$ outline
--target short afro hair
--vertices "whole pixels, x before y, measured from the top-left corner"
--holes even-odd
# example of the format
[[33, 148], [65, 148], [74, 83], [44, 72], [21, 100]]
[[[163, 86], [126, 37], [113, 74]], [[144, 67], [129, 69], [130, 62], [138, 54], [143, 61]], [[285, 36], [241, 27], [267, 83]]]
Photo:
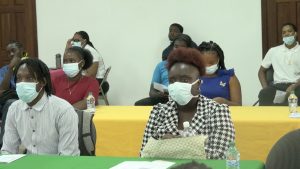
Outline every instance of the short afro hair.
[[205, 73], [205, 68], [204, 63], [202, 59], [201, 54], [197, 49], [191, 48], [178, 48], [174, 50], [173, 50], [168, 57], [168, 62], [167, 66], [168, 72], [174, 64], [179, 62], [189, 64], [194, 66], [198, 69], [200, 76], [203, 76]]
[[282, 29], [284, 26], [291, 26], [296, 33], [297, 31], [297, 26], [295, 24], [291, 23], [285, 23], [282, 25]]
[[184, 29], [183, 26], [177, 23], [174, 23], [170, 25], [170, 27], [173, 26], [177, 27], [182, 34]]

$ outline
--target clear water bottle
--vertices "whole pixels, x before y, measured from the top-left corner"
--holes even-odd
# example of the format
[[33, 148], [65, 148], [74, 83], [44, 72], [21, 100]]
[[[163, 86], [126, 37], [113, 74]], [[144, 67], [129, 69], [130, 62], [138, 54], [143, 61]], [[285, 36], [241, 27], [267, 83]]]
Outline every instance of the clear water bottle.
[[183, 130], [180, 134], [184, 137], [186, 137], [195, 136], [196, 134], [196, 132], [190, 127], [190, 123], [187, 121], [186, 120], [183, 124], [184, 129]]
[[291, 91], [291, 93], [288, 98], [289, 109], [290, 113], [295, 114], [293, 113], [297, 113], [298, 98], [297, 97], [294, 92], [295, 91]]
[[93, 92], [89, 92], [87, 99], [86, 98], [87, 104], [87, 110], [90, 112], [95, 112], [95, 99], [92, 93]]
[[240, 169], [240, 154], [236, 147], [234, 142], [230, 142], [232, 143], [229, 143], [229, 147], [226, 152], [225, 154], [226, 156], [226, 169]]

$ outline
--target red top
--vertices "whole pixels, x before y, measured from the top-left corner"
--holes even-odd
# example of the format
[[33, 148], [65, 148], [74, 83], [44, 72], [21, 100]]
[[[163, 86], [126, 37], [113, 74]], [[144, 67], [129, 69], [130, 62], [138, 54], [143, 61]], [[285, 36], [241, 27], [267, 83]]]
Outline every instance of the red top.
[[55, 95], [67, 101], [72, 105], [79, 101], [83, 100], [87, 97], [89, 92], [92, 92], [94, 97], [95, 97], [96, 105], [98, 102], [99, 88], [99, 84], [97, 80], [95, 78], [84, 76], [81, 77], [81, 79], [75, 82], [71, 81], [68, 80], [66, 75], [64, 73], [52, 72], [51, 73], [51, 77], [52, 85], [54, 92]]

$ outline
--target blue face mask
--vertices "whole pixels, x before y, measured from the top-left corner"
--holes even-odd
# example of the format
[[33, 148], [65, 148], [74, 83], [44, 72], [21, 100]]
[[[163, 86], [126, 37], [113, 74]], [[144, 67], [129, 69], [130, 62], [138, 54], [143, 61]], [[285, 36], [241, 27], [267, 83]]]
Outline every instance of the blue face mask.
[[75, 77], [80, 71], [79, 67], [79, 63], [81, 63], [82, 59], [80, 62], [76, 63], [71, 63], [63, 64], [63, 70], [66, 75], [71, 78]]
[[38, 95], [41, 90], [38, 93], [36, 90], [36, 85], [39, 83], [31, 82], [19, 82], [17, 83], [16, 84], [16, 91], [18, 96], [20, 100], [24, 101], [26, 103], [31, 103]]
[[81, 42], [79, 41], [73, 41], [71, 42], [72, 46], [81, 47]]
[[293, 36], [289, 36], [287, 37], [283, 37], [283, 40], [284, 44], [288, 45], [288, 46], [292, 45], [295, 41], [295, 37]]

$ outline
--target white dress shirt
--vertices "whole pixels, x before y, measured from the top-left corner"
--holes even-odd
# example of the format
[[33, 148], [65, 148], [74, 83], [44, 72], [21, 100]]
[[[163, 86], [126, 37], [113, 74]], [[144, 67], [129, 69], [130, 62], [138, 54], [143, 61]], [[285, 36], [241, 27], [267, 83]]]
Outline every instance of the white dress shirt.
[[20, 100], [15, 101], [9, 108], [6, 121], [3, 141], [2, 152], [14, 154], [18, 153], [18, 147], [22, 144], [27, 150], [27, 154], [47, 154], [70, 155], [79, 155], [80, 153], [78, 143], [78, 116], [72, 106], [66, 101], [53, 95], [49, 96], [48, 97], [45, 92], [42, 97], [34, 106], [30, 107], [24, 102]]

